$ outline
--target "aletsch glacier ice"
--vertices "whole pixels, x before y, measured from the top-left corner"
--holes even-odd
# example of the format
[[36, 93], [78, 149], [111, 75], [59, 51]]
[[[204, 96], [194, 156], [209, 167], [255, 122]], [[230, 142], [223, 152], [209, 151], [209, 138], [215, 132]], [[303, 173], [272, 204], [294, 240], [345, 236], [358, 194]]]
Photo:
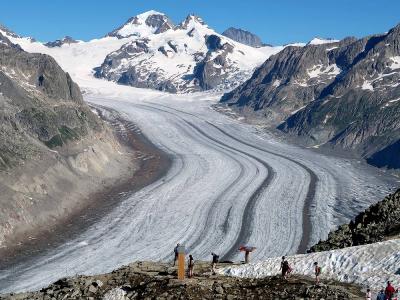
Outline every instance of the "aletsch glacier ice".
[[[310, 181], [309, 173], [294, 162], [302, 162], [319, 177], [311, 209], [312, 223], [310, 244], [325, 236], [330, 228], [346, 220], [357, 212], [388, 193], [390, 185], [383, 180], [370, 168], [355, 161], [338, 159], [321, 155], [283, 143], [251, 126], [213, 111], [209, 106], [215, 102], [207, 99], [208, 95], [175, 96], [117, 86], [111, 83], [101, 82], [102, 87], [98, 87], [98, 81], [94, 80], [91, 87], [87, 86], [86, 101], [117, 109], [127, 118], [137, 123], [145, 135], [174, 158], [172, 168], [164, 178], [134, 194], [124, 201], [102, 220], [76, 239], [51, 251], [44, 257], [3, 272], [0, 276], [1, 291], [34, 289], [43, 286], [65, 275], [100, 273], [109, 271], [135, 260], [171, 260], [173, 244], [183, 242], [197, 259], [208, 259], [210, 251], [225, 254], [235, 242], [242, 225], [248, 228], [245, 242], [257, 246], [253, 259], [257, 261], [282, 254], [295, 253], [302, 237], [302, 220], [304, 201]], [[254, 210], [245, 212], [246, 204], [268, 174], [267, 168], [261, 162], [265, 162], [274, 172], [271, 181], [256, 197]], [[235, 140], [212, 125], [239, 139], [272, 153], [267, 153]], [[253, 213], [250, 224], [241, 224], [245, 213]]]
[[[225, 255], [238, 241], [258, 247], [252, 258], [256, 261], [285, 254], [294, 254], [306, 235], [308, 246], [325, 237], [330, 229], [344, 222], [369, 205], [383, 198], [396, 183], [384, 173], [354, 160], [329, 157], [285, 143], [256, 127], [244, 124], [238, 120], [215, 112], [211, 107], [219, 96], [208, 92], [189, 95], [173, 95], [121, 86], [91, 77], [91, 70], [100, 63], [107, 53], [119, 46], [120, 40], [108, 38], [87, 43], [79, 49], [68, 45], [55, 49], [43, 48], [39, 44], [24, 40], [20, 42], [26, 51], [44, 51], [54, 56], [82, 87], [87, 101], [117, 110], [126, 118], [134, 122], [153, 143], [171, 155], [173, 162], [172, 167], [164, 178], [132, 195], [117, 206], [110, 214], [83, 233], [76, 239], [48, 252], [45, 257], [39, 257], [0, 273], [0, 292], [37, 289], [67, 275], [100, 273], [107, 272], [136, 260], [171, 260], [173, 246], [178, 242], [185, 244], [196, 259], [208, 259], [211, 251]], [[303, 231], [303, 213], [306, 196], [310, 188], [314, 189], [311, 207], [307, 208], [311, 227]], [[239, 253], [233, 251], [230, 259], [239, 259]], [[317, 179], [314, 184], [309, 184], [313, 173]]]

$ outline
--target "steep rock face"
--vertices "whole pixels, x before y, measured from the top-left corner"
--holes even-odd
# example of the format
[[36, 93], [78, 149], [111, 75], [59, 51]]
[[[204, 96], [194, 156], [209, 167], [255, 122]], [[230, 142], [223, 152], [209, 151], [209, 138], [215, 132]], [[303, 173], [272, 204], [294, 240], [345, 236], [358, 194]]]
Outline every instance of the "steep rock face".
[[[1, 113], [3, 121], [2, 128], [3, 141], [11, 137], [28, 135], [51, 147], [60, 146], [68, 139], [86, 135], [91, 129], [101, 129], [101, 124], [84, 103], [79, 87], [72, 81], [68, 73], [64, 73], [57, 63], [50, 56], [39, 54], [31, 54], [24, 51], [17, 45], [12, 44], [7, 38], [0, 34], [0, 96], [2, 107]], [[12, 161], [18, 160], [18, 155], [12, 155], [13, 151], [20, 152], [10, 140], [10, 143], [1, 143], [2, 155], [2, 167], [6, 168], [8, 161], [12, 166]]]
[[179, 26], [174, 26], [165, 15], [151, 11], [132, 18], [128, 23], [109, 34], [119, 38], [127, 38], [131, 39], [119, 49], [108, 54], [101, 66], [95, 68], [95, 77], [104, 78], [122, 84], [143, 88], [150, 88], [174, 93], [187, 92], [193, 92], [212, 89], [229, 89], [244, 81], [249, 76], [256, 66], [262, 63], [270, 54], [278, 52], [281, 48], [268, 47], [256, 49], [237, 43], [218, 34], [207, 26], [201, 18], [190, 14]]
[[336, 230], [330, 233], [327, 240], [321, 241], [312, 247], [310, 251], [324, 251], [379, 242], [391, 237], [396, 236], [400, 233], [400, 189], [390, 195], [380, 202], [368, 208], [368, 209], [356, 216], [355, 220], [347, 224], [341, 226]]
[[[398, 147], [393, 146], [400, 138], [400, 62], [400, 25], [385, 34], [368, 37], [359, 40], [348, 38], [341, 41], [326, 41], [322, 43], [311, 43], [303, 47], [287, 47], [283, 51], [267, 60], [254, 74], [252, 78], [230, 93], [224, 95], [221, 101], [246, 112], [250, 117], [256, 115], [265, 123], [274, 126], [285, 132], [298, 136], [306, 137], [309, 144], [319, 146], [323, 144], [353, 150], [377, 165], [394, 167], [390, 157], [399, 156]], [[385, 153], [381, 156], [373, 155], [376, 153]]]
[[0, 247], [2, 251], [12, 244], [16, 244], [25, 238], [32, 231], [51, 227], [58, 221], [84, 207], [89, 195], [113, 182], [132, 165], [127, 162], [130, 158], [116, 154], [123, 148], [115, 139], [108, 127], [91, 111], [83, 99], [79, 88], [49, 55], [27, 53], [0, 33], [0, 195]]
[[264, 45], [261, 40], [258, 36], [248, 31], [241, 29], [230, 27], [222, 33], [222, 35], [240, 43], [253, 47], [261, 47]]

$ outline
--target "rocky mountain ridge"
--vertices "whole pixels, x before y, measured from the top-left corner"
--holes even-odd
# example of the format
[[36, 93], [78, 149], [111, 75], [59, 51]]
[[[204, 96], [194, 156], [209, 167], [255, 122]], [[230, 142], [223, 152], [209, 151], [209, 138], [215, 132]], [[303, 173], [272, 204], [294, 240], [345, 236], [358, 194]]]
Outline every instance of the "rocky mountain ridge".
[[[0, 251], [7, 251], [11, 245], [17, 244], [33, 231], [43, 227], [49, 228], [56, 222], [83, 207], [90, 194], [111, 184], [133, 170], [134, 166], [128, 152], [116, 139], [108, 126], [94, 114], [83, 100], [80, 89], [67, 73], [63, 71], [53, 58], [47, 55], [28, 53], [0, 33], [0, 194]], [[117, 154], [119, 150], [128, 154], [124, 155]]]
[[361, 39], [349, 38], [339, 41], [329, 40], [310, 43], [304, 47], [287, 47], [279, 53], [271, 57], [253, 74], [252, 78], [231, 92], [224, 95], [220, 101], [245, 114], [248, 118], [278, 129], [295, 137], [299, 137], [309, 146], [320, 147], [324, 146], [340, 149], [349, 149], [367, 159], [372, 164], [382, 167], [399, 168], [399, 154], [400, 124], [399, 120], [400, 114], [400, 25], [383, 34], [366, 37]]
[[60, 47], [65, 44], [69, 45], [72, 44], [77, 43], [79, 42], [73, 39], [73, 38], [69, 36], [65, 36], [63, 39], [56, 40], [51, 42], [48, 42], [45, 44], [44, 45], [50, 48], [59, 47]]
[[237, 42], [253, 47], [258, 47], [267, 46], [261, 40], [258, 36], [248, 31], [238, 28], [230, 27], [221, 34]]
[[370, 207], [358, 215], [348, 224], [341, 225], [338, 229], [330, 233], [327, 240], [322, 241], [310, 248], [313, 253], [314, 252], [324, 251], [368, 244], [384, 241], [384, 240], [396, 237], [400, 234], [400, 188], [397, 191], [385, 198], [385, 199]]

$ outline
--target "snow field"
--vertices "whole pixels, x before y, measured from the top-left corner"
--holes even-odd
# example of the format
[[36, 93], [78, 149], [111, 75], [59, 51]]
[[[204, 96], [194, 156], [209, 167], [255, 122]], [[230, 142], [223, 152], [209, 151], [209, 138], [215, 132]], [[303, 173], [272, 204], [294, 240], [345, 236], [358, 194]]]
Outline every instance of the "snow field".
[[[391, 281], [396, 288], [399, 288], [400, 282], [399, 268], [400, 258], [400, 240], [393, 240], [384, 242], [368, 245], [303, 255], [288, 256], [287, 258], [293, 269], [293, 273], [303, 275], [314, 276], [313, 262], [317, 262], [322, 268], [321, 279], [332, 279], [344, 282], [359, 284], [365, 288], [371, 288], [375, 293], [386, 286], [386, 281]], [[238, 266], [228, 267], [218, 271], [222, 274], [230, 276], [260, 278], [280, 274], [280, 265], [281, 257], [276, 257], [259, 262]]]

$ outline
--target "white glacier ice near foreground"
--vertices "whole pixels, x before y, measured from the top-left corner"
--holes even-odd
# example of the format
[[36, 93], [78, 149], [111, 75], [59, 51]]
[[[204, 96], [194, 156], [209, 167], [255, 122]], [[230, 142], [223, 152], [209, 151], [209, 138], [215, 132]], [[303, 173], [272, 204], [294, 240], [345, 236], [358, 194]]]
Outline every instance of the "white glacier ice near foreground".
[[[322, 267], [321, 279], [330, 279], [359, 284], [365, 288], [370, 288], [376, 292], [385, 287], [387, 281], [391, 281], [396, 288], [399, 288], [400, 282], [400, 239], [366, 245], [303, 255], [297, 255], [286, 257], [293, 268], [293, 274], [314, 276], [313, 263], [316, 262]], [[280, 274], [279, 270], [281, 257], [267, 259], [263, 261], [244, 265], [229, 267], [219, 270], [219, 273], [230, 276], [257, 278]]]

